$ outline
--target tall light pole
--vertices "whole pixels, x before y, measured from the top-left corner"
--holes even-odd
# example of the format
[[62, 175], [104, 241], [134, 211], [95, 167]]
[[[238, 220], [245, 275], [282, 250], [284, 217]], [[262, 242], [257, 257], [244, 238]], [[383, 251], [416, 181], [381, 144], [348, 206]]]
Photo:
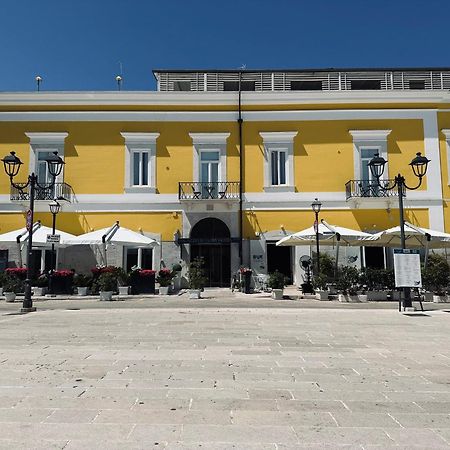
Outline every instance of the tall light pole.
[[[49, 203], [49, 208], [52, 215], [52, 235], [55, 236], [56, 226], [56, 215], [60, 212], [61, 206], [59, 202], [55, 199], [53, 202]], [[56, 261], [55, 246], [52, 240], [51, 257], [51, 265], [50, 270], [49, 283], [50, 293], [52, 293], [52, 283], [51, 283], [53, 271], [56, 269]]]
[[[385, 191], [397, 188], [399, 203], [400, 226], [401, 242], [402, 251], [406, 249], [405, 229], [404, 218], [404, 210], [403, 197], [405, 196], [406, 190], [416, 190], [421, 186], [424, 175], [425, 177], [430, 160], [424, 156], [423, 157], [419, 151], [409, 164], [411, 167], [415, 176], [420, 180], [416, 187], [411, 187], [406, 184], [405, 179], [400, 173], [395, 177], [394, 182], [391, 186], [385, 185], [379, 181], [384, 172], [385, 166], [387, 161], [382, 157], [377, 154], [372, 158], [368, 164], [379, 188]], [[403, 307], [405, 308], [412, 307], [411, 295], [409, 286], [404, 288], [404, 294]]]
[[315, 198], [314, 202], [311, 205], [312, 209], [315, 214], [314, 230], [316, 235], [316, 250], [317, 260], [316, 264], [317, 270], [317, 276], [319, 275], [320, 271], [320, 258], [319, 237], [319, 213], [321, 209], [322, 203], [317, 199], [319, 198]]
[[6, 174], [9, 176], [11, 185], [24, 194], [29, 187], [29, 209], [27, 212], [27, 219], [26, 226], [28, 231], [27, 254], [26, 260], [27, 268], [27, 273], [24, 285], [25, 293], [21, 312], [25, 313], [35, 311], [36, 307], [33, 307], [31, 290], [32, 264], [32, 243], [33, 227], [34, 211], [35, 191], [36, 187], [42, 190], [48, 190], [53, 188], [57, 176], [61, 173], [64, 163], [61, 157], [58, 156], [58, 152], [53, 152], [53, 154], [46, 159], [48, 171], [51, 177], [50, 183], [40, 184], [34, 172], [28, 175], [28, 179], [26, 183], [15, 183], [14, 178], [19, 173], [22, 162], [16, 155], [13, 150], [9, 155], [5, 156], [2, 160]]

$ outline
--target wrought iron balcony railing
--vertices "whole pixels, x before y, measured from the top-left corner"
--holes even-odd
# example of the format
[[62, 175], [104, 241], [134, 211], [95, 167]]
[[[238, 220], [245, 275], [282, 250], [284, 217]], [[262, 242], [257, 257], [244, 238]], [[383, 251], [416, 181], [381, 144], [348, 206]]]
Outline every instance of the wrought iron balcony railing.
[[179, 182], [179, 200], [239, 200], [240, 190], [239, 188], [240, 184], [239, 182]]
[[[55, 199], [63, 200], [71, 202], [72, 198], [72, 187], [68, 184], [63, 182], [61, 183], [55, 183], [53, 186], [49, 183], [38, 186], [35, 187], [35, 201], [51, 201]], [[19, 187], [11, 187], [10, 196], [10, 201], [30, 201], [30, 186], [26, 187], [26, 183], [14, 183]]]
[[[345, 184], [346, 190], [346, 199], [348, 200], [351, 198], [380, 198], [393, 197], [398, 196], [397, 189], [387, 190], [382, 189], [376, 182], [367, 180], [350, 180]], [[380, 180], [381, 186], [384, 187], [391, 186], [394, 184], [394, 180]]]

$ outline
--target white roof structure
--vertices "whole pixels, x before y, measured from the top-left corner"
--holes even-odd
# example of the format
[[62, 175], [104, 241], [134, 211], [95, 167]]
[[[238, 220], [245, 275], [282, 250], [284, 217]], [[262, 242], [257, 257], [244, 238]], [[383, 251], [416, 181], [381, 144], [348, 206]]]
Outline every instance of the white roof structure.
[[[39, 222], [36, 222], [33, 226], [32, 242], [35, 247], [49, 247], [53, 244], [47, 242], [47, 235], [53, 235], [52, 228], [44, 226]], [[0, 242], [5, 243], [15, 243], [24, 244], [28, 239], [28, 231], [25, 227], [20, 229], [14, 230], [0, 235]], [[60, 247], [68, 245], [66, 241], [75, 238], [75, 235], [55, 229], [55, 235], [60, 235], [60, 242], [53, 245], [58, 246]]]
[[[333, 225], [329, 225], [326, 221], [322, 220], [318, 227], [320, 245], [336, 245], [338, 241], [347, 245], [362, 245], [362, 242], [372, 237], [372, 235], [364, 232]], [[283, 238], [276, 243], [277, 246], [314, 245], [316, 242], [316, 233], [314, 227], [311, 227], [287, 236]]]
[[[405, 230], [406, 246], [412, 248], [439, 248], [450, 247], [450, 234], [443, 232], [415, 226], [405, 221]], [[401, 239], [400, 226], [397, 226], [372, 235], [364, 245], [371, 246], [401, 247]]]

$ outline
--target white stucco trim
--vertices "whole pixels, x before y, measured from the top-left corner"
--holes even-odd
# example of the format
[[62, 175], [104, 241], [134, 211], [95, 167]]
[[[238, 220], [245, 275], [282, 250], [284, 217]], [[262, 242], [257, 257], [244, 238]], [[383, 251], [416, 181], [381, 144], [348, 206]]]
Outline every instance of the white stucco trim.
[[450, 129], [441, 129], [441, 132], [444, 134], [446, 142], [446, 152], [447, 170], [447, 177], [448, 181], [447, 184], [450, 185]]
[[[68, 136], [68, 132], [25, 132], [25, 135], [29, 138], [30, 142], [29, 165], [29, 173], [36, 172], [37, 169], [36, 164], [38, 151], [48, 151], [50, 152], [57, 151], [59, 156], [64, 160], [65, 158], [65, 154], [64, 150], [65, 140]], [[60, 175], [56, 178], [55, 182], [63, 182], [64, 178], [64, 166]]]
[[[353, 139], [353, 147], [354, 175], [354, 179], [357, 180], [361, 179], [361, 149], [376, 149], [381, 157], [388, 161], [387, 137], [391, 132], [391, 130], [348, 130]], [[382, 179], [388, 179], [389, 168], [389, 164], [387, 163]]]
[[[292, 131], [288, 132], [261, 132], [259, 133], [263, 140], [264, 152], [264, 186], [263, 188], [265, 192], [272, 192], [276, 191], [283, 192], [292, 192], [295, 190], [294, 165], [294, 147], [293, 142], [298, 133], [297, 131]], [[276, 150], [281, 151], [285, 151], [287, 154], [287, 158], [286, 162], [287, 166], [286, 175], [286, 184], [282, 185], [271, 185], [271, 152]]]
[[[160, 134], [156, 132], [152, 133], [142, 132], [120, 132], [125, 141], [125, 182], [124, 191], [130, 193], [156, 193], [156, 141]], [[136, 151], [147, 151], [149, 156], [149, 186], [134, 186], [132, 183], [133, 170], [132, 159], [132, 154]]]
[[193, 142], [193, 173], [192, 178], [194, 182], [198, 182], [200, 179], [200, 153], [204, 150], [216, 150], [220, 152], [219, 171], [219, 181], [222, 182], [227, 181], [227, 140], [231, 133], [216, 132], [211, 133], [188, 133]]

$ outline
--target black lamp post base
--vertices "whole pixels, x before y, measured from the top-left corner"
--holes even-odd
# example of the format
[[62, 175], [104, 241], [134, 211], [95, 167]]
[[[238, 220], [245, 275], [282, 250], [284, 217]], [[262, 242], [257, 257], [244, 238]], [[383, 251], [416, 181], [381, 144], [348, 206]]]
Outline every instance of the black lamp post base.
[[21, 308], [20, 312], [23, 313], [35, 312], [36, 311], [36, 307], [28, 307], [26, 308]]

